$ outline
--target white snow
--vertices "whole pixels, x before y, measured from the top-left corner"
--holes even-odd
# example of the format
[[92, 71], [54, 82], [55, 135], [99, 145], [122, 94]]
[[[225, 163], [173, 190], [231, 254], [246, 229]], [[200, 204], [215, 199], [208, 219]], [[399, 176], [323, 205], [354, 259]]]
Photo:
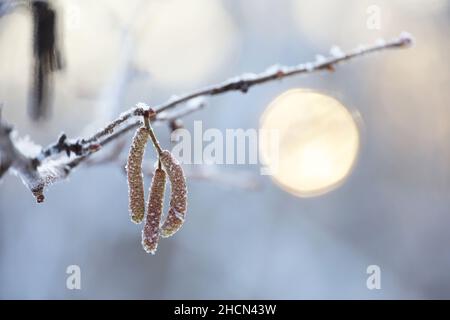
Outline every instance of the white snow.
[[21, 138], [16, 138], [15, 135], [15, 131], [14, 133], [13, 140], [14, 138], [16, 148], [23, 154], [28, 157], [32, 158], [38, 156], [42, 149], [43, 148], [39, 145], [38, 145], [31, 140], [29, 136], [25, 136]]
[[280, 70], [282, 66], [279, 64], [274, 64], [270, 66], [264, 71], [264, 74], [274, 74], [280, 71]]
[[409, 33], [404, 31], [400, 33], [399, 38], [401, 40], [407, 44], [414, 44], [414, 39], [412, 35]]
[[317, 54], [315, 57], [315, 60], [317, 64], [321, 64], [325, 62], [326, 60], [326, 58], [322, 55], [321, 54]]
[[378, 38], [375, 42], [376, 45], [379, 46], [383, 46], [387, 43], [386, 42], [383, 38]]
[[305, 64], [304, 63], [304, 67], [305, 67], [308, 72], [309, 70], [309, 72], [314, 70], [314, 64], [309, 62]]
[[345, 56], [344, 52], [337, 46], [332, 46], [330, 50], [330, 54], [335, 58], [341, 58]]

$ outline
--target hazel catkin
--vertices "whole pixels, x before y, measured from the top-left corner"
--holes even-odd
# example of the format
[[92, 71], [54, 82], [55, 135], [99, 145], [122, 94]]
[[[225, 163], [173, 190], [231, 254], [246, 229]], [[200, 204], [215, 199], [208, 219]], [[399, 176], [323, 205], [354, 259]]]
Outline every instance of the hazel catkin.
[[187, 208], [187, 194], [186, 179], [182, 167], [173, 155], [167, 150], [163, 150], [160, 154], [160, 160], [164, 167], [170, 180], [171, 190], [170, 207], [166, 218], [161, 227], [160, 233], [162, 237], [169, 237], [176, 233], [182, 226], [184, 222]]
[[145, 213], [144, 184], [143, 182], [142, 165], [145, 149], [148, 139], [148, 130], [144, 127], [140, 127], [135, 133], [129, 153], [126, 167], [128, 183], [129, 197], [129, 207], [131, 220], [137, 224], [143, 221]]
[[160, 236], [160, 224], [162, 215], [166, 178], [166, 174], [164, 170], [160, 168], [157, 168], [154, 173], [150, 189], [147, 206], [147, 212], [146, 221], [142, 233], [142, 246], [147, 253], [155, 254], [156, 252]]

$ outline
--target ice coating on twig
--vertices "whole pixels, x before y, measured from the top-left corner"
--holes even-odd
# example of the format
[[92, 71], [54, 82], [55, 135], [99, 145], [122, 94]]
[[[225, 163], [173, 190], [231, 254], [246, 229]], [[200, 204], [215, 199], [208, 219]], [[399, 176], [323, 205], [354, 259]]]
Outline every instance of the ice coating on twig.
[[[12, 129], [0, 118], [0, 179], [9, 171], [17, 173], [24, 181], [26, 186], [35, 195], [39, 202], [43, 202], [43, 188], [51, 183], [62, 180], [70, 176], [74, 168], [87, 160], [104, 146], [121, 137], [126, 133], [139, 127], [140, 122], [135, 119], [143, 116], [151, 110], [144, 104], [138, 104], [137, 106], [129, 109], [90, 136], [70, 139], [64, 134], [60, 135], [56, 141], [45, 147], [41, 148], [41, 152], [32, 158], [28, 153], [23, 153], [15, 146], [16, 142], [11, 140], [10, 134]], [[414, 44], [414, 39], [408, 32], [402, 32], [398, 37], [383, 42], [379, 41], [372, 45], [361, 45], [354, 49], [344, 53], [339, 50], [332, 50], [334, 54], [325, 56], [325, 60], [320, 56], [311, 62], [297, 64], [290, 66], [275, 65], [260, 73], [252, 74], [246, 74], [195, 90], [189, 93], [177, 96], [173, 96], [168, 100], [152, 107], [155, 114], [151, 117], [150, 121], [165, 121], [169, 122], [201, 109], [200, 107], [190, 108], [187, 103], [194, 98], [219, 95], [235, 91], [247, 92], [251, 87], [297, 75], [306, 74], [317, 71], [333, 71], [338, 64], [369, 54], [386, 50], [401, 48], [407, 48]], [[53, 174], [49, 177], [40, 177], [40, 167], [47, 165], [52, 169]], [[45, 163], [50, 158], [58, 161], [55, 163]], [[54, 177], [54, 171], [62, 173]]]

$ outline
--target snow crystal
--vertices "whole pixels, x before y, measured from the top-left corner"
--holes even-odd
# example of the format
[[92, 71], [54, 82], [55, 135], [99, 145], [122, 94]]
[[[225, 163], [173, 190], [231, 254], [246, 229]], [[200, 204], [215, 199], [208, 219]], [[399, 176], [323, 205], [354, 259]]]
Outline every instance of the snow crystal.
[[283, 66], [280, 71], [285, 74], [288, 74], [292, 72], [295, 68], [296, 67], [287, 66]]
[[207, 104], [207, 100], [205, 96], [201, 96], [199, 97], [193, 98], [189, 100], [186, 104], [186, 105], [189, 109], [191, 108], [195, 109], [201, 106], [203, 106]]
[[315, 57], [315, 59], [316, 63], [321, 64], [325, 62], [326, 60], [326, 59], [323, 55], [317, 54]]
[[38, 168], [39, 175], [44, 179], [46, 185], [57, 181], [66, 177], [67, 175], [67, 165], [65, 161], [61, 159], [52, 160], [54, 159], [48, 159], [42, 163]]
[[338, 58], [343, 58], [345, 55], [343, 51], [337, 46], [333, 46], [330, 50], [330, 53], [333, 57]]
[[136, 105], [137, 108], [147, 109], [148, 107], [148, 105], [146, 103], [142, 102], [138, 102]]
[[314, 65], [315, 64], [311, 63], [307, 62], [309, 63], [304, 64], [305, 69], [310, 72], [311, 71], [315, 70], [314, 69]]
[[253, 73], [246, 73], [241, 75], [241, 80], [245, 81], [249, 81], [253, 80], [257, 78], [257, 75]]
[[379, 46], [383, 46], [387, 43], [386, 42], [383, 38], [378, 38], [375, 42], [376, 45]]
[[33, 158], [37, 156], [41, 152], [42, 148], [42, 147], [38, 145], [31, 140], [29, 136], [25, 136], [21, 138], [15, 138], [15, 133], [14, 135], [15, 145], [18, 150], [23, 154], [28, 157]]
[[274, 74], [280, 71], [281, 65], [279, 64], [275, 64], [270, 66], [263, 72], [266, 74]]
[[227, 85], [227, 84], [239, 82], [242, 79], [238, 76], [236, 76], [231, 78], [230, 78], [223, 82], [223, 85]]
[[179, 100], [180, 97], [177, 95], [172, 95], [168, 100], [169, 103]]
[[399, 39], [405, 43], [405, 44], [410, 45], [414, 44], [414, 39], [412, 35], [409, 33], [404, 31], [400, 33]]
[[359, 54], [364, 52], [366, 50], [366, 46], [364, 45], [360, 45], [355, 49], [356, 53], [357, 53]]

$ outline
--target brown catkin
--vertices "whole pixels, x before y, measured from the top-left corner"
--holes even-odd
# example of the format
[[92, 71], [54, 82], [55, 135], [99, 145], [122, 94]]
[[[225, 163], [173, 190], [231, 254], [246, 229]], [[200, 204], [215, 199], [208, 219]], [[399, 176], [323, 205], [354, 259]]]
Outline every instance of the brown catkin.
[[129, 197], [129, 207], [131, 219], [133, 222], [138, 223], [142, 222], [145, 214], [145, 208], [144, 189], [142, 169], [142, 165], [145, 149], [148, 139], [148, 130], [144, 127], [140, 127], [135, 133], [129, 153], [126, 167], [128, 183]]
[[187, 194], [186, 179], [182, 167], [168, 150], [163, 150], [160, 155], [160, 160], [164, 167], [170, 180], [171, 188], [170, 208], [166, 218], [161, 227], [161, 237], [169, 237], [176, 233], [182, 226], [184, 222], [187, 208]]
[[155, 254], [156, 252], [160, 236], [160, 229], [159, 231], [162, 214], [166, 179], [166, 174], [164, 170], [158, 167], [155, 171], [150, 189], [147, 207], [147, 212], [146, 221], [142, 233], [142, 246], [147, 253]]

